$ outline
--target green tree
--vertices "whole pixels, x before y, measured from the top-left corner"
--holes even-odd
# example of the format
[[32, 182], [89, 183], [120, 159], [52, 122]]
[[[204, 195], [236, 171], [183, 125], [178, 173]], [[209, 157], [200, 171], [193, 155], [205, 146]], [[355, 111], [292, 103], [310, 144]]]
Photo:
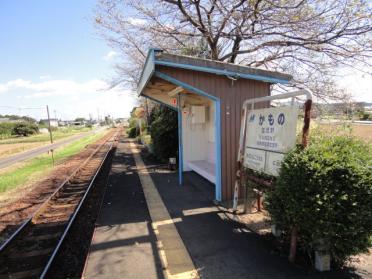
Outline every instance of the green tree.
[[178, 151], [178, 127], [177, 112], [165, 106], [161, 105], [162, 106], [157, 106], [152, 110], [149, 118], [151, 119], [150, 129], [150, 133], [152, 140], [153, 147], [153, 151], [156, 157], [162, 161], [167, 162], [170, 157], [177, 157]]
[[[338, 68], [347, 67], [370, 73], [371, 32], [370, 6], [367, 0], [287, 0], [283, 1], [253, 0], [201, 0], [197, 1], [177, 0], [134, 1], [128, 0], [99, 0], [95, 22], [102, 35], [123, 57], [128, 62], [118, 64], [116, 68], [118, 75], [113, 84], [124, 83], [137, 84], [147, 52], [150, 47], [157, 47], [172, 53], [180, 53], [249, 66], [288, 72], [294, 75], [293, 86], [307, 86], [319, 97], [336, 97], [340, 93], [334, 83]], [[200, 55], [198, 44], [202, 41], [201, 47], [208, 49]], [[129, 9], [132, 16], [126, 15]]]
[[21, 136], [29, 136], [38, 133], [38, 126], [34, 124], [25, 122], [21, 122], [16, 124], [15, 125], [12, 131], [13, 136], [14, 135]]

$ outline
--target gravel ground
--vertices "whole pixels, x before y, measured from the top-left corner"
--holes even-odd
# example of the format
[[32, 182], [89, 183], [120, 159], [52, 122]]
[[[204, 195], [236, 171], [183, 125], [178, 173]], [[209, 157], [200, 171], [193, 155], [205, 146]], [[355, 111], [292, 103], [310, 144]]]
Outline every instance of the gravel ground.
[[62, 278], [80, 278], [83, 271], [87, 255], [88, 255], [91, 240], [94, 232], [95, 224], [101, 205], [104, 194], [106, 188], [107, 180], [111, 167], [112, 159], [115, 152], [116, 148], [113, 148], [105, 162], [99, 174], [87, 199], [81, 209], [71, 228], [69, 233], [60, 249], [58, 254], [46, 277], [55, 279]]

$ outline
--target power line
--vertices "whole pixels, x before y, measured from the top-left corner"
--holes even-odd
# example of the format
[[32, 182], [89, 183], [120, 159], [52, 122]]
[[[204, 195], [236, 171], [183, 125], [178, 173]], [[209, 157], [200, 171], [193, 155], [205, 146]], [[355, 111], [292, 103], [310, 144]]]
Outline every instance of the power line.
[[0, 108], [8, 108], [20, 110], [31, 110], [35, 109], [36, 110], [42, 110], [40, 109], [44, 110], [46, 108], [40, 107], [22, 107], [6, 106], [0, 106]]

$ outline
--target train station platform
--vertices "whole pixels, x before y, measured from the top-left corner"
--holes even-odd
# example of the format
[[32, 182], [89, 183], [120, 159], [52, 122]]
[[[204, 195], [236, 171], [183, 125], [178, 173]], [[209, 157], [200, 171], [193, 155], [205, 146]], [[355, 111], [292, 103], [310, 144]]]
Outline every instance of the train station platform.
[[286, 256], [279, 256], [264, 240], [248, 230], [242, 225], [229, 219], [221, 208], [216, 207], [212, 202], [214, 195], [214, 185], [194, 172], [186, 172], [183, 186], [178, 186], [178, 174], [161, 168], [154, 167], [154, 162], [139, 153], [139, 146], [126, 138], [122, 138], [117, 148], [108, 182], [108, 186], [94, 235], [83, 278], [197, 278], [211, 278], [215, 279], [238, 278], [351, 278], [348, 272], [330, 272], [326, 274], [293, 266], [287, 260]]
[[143, 191], [139, 177], [135, 169], [135, 162], [130, 150], [129, 142], [122, 139], [118, 144], [117, 149], [112, 164], [112, 168], [108, 179], [106, 192], [97, 222], [88, 258], [83, 276], [85, 278], [162, 278], [163, 274], [160, 260], [157, 253], [157, 244], [155, 235], [151, 227], [151, 218], [148, 211]]

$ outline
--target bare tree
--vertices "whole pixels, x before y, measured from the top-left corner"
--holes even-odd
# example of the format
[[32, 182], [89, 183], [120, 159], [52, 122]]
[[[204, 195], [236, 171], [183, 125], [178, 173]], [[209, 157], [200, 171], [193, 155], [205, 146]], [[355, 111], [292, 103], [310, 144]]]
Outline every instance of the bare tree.
[[123, 54], [124, 62], [117, 65], [118, 79], [116, 83], [127, 82], [136, 83], [149, 47], [157, 47], [173, 53], [190, 52], [193, 56], [196, 51], [206, 49], [203, 55], [210, 59], [287, 72], [294, 76], [293, 84], [310, 87], [320, 97], [329, 97], [334, 95], [334, 77], [337, 68], [347, 66], [371, 74], [371, 54], [372, 46], [370, 33], [372, 29], [371, 18], [371, 8], [366, 0], [196, 0], [99, 0], [95, 20], [99, 30], [112, 46]]

